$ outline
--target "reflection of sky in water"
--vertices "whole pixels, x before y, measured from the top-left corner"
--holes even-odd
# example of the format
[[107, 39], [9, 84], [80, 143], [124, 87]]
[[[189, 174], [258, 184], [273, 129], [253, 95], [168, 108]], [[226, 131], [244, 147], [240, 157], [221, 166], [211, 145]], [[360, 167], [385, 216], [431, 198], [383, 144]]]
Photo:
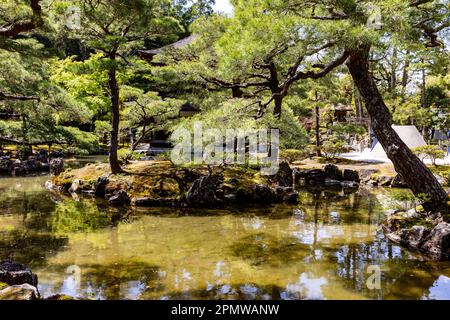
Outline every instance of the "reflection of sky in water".
[[256, 217], [252, 218], [242, 218], [241, 220], [245, 229], [250, 230], [258, 230], [262, 228], [263, 228], [264, 225], [262, 219], [259, 218], [259, 217]]
[[327, 280], [323, 277], [319, 278], [311, 278], [307, 273], [302, 273], [296, 283], [291, 283], [287, 285], [285, 291], [281, 292], [281, 299], [289, 300], [290, 299], [324, 299], [322, 288], [323, 285], [327, 284]]
[[[450, 300], [450, 278], [445, 276], [441, 275], [434, 283], [432, 287], [429, 290], [429, 296], [426, 298], [431, 299], [446, 300]], [[422, 297], [425, 298], [427, 297]]]

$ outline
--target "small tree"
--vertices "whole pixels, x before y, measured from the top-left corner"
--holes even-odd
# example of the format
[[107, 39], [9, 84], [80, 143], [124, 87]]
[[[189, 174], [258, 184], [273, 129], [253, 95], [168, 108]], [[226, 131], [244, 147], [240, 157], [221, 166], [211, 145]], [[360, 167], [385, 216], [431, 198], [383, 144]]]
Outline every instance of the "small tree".
[[136, 0], [132, 1], [126, 0], [78, 0], [76, 1], [59, 1], [60, 8], [65, 10], [71, 6], [78, 6], [80, 15], [80, 24], [74, 34], [82, 39], [87, 45], [103, 55], [103, 63], [98, 66], [106, 72], [106, 81], [107, 93], [110, 99], [111, 113], [111, 127], [109, 151], [109, 160], [112, 173], [118, 173], [122, 171], [118, 157], [118, 146], [120, 115], [120, 80], [117, 73], [123, 65], [128, 63], [128, 57], [134, 46], [143, 41], [164, 34], [168, 34], [181, 28], [174, 18], [168, 18], [167, 6], [170, 2], [162, 0]]
[[439, 146], [433, 145], [427, 145], [425, 146], [417, 147], [413, 149], [414, 154], [419, 157], [423, 162], [427, 157], [431, 159], [433, 165], [436, 165], [436, 160], [439, 159], [444, 159], [445, 157], [445, 151], [442, 150]]

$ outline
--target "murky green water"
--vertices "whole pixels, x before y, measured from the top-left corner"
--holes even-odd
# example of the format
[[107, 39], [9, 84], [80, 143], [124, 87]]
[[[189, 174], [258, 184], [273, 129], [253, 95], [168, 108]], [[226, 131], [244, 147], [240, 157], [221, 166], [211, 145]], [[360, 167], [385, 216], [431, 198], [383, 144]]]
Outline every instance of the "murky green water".
[[[47, 296], [58, 293], [101, 299], [214, 299], [446, 299], [450, 299], [450, 262], [432, 262], [388, 242], [377, 229], [377, 224], [384, 219], [387, 191], [376, 190], [347, 194], [340, 192], [328, 192], [314, 195], [304, 192], [301, 206], [278, 205], [269, 207], [214, 210], [141, 209], [134, 211], [109, 208], [102, 203], [87, 199], [80, 202], [60, 198], [44, 190], [42, 186], [47, 177], [0, 178], [0, 259], [10, 258], [29, 265], [38, 275], [41, 294]], [[381, 289], [369, 289], [366, 283], [374, 266], [381, 268]]]

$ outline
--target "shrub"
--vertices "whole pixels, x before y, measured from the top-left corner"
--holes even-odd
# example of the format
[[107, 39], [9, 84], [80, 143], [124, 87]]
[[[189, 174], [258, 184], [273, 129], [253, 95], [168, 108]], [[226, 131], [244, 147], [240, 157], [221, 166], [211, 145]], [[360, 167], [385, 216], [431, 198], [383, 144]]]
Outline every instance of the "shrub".
[[327, 141], [321, 146], [321, 150], [327, 159], [331, 159], [335, 158], [340, 154], [345, 153], [351, 151], [349, 150], [351, 149], [346, 146], [344, 141], [338, 140], [331, 140]]
[[433, 165], [436, 165], [436, 160], [445, 158], [446, 153], [439, 146], [433, 145], [427, 145], [425, 146], [417, 147], [412, 150], [414, 154], [416, 154], [423, 162], [426, 157], [431, 159]]
[[289, 162], [290, 163], [292, 163], [296, 161], [301, 161], [308, 158], [309, 154], [308, 150], [304, 149], [303, 150], [293, 149], [286, 149], [280, 151], [280, 158]]
[[131, 149], [123, 148], [118, 150], [118, 159], [123, 163], [125, 163], [130, 160], [138, 160], [142, 158], [142, 154], [132, 151], [129, 150]]

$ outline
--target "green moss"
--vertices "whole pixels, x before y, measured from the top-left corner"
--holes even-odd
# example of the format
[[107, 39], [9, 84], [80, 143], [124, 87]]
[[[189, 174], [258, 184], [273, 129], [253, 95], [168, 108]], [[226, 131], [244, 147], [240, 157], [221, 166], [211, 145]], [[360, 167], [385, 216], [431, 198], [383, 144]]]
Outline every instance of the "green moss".
[[7, 283], [0, 282], [0, 290], [1, 290], [9, 286]]

